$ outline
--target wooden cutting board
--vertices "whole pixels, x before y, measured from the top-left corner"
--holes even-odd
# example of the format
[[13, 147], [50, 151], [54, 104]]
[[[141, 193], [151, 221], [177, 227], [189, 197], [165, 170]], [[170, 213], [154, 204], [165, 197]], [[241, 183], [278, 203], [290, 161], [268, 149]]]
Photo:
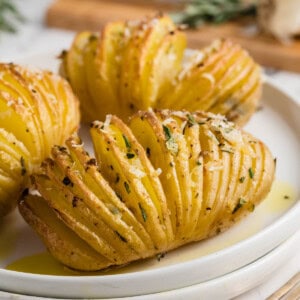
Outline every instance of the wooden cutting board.
[[[46, 24], [51, 27], [56, 27], [78, 31], [83, 30], [89, 30], [98, 31], [107, 22], [119, 20], [137, 19], [160, 11], [165, 12], [170, 12], [180, 8], [180, 5], [174, 6], [174, 2], [157, 0], [151, 1], [146, 1], [132, 0], [128, 1], [78, 0], [56, 0], [49, 8], [46, 15]], [[213, 39], [220, 38], [229, 38], [245, 47], [257, 61], [264, 66], [287, 70], [289, 71], [300, 72], [300, 40], [294, 40], [290, 45], [284, 45], [277, 41], [269, 37], [253, 33], [253, 20], [242, 22], [232, 22], [220, 25], [206, 26], [196, 30], [187, 30], [188, 42], [190, 48], [200, 48], [211, 43]]]

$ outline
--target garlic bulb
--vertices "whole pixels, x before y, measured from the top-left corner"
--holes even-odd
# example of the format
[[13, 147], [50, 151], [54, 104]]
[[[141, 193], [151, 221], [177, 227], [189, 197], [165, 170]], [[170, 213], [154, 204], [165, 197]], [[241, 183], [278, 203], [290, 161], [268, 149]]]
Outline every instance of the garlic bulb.
[[258, 21], [259, 25], [264, 32], [271, 34], [282, 41], [286, 41], [290, 38], [296, 35], [300, 34], [300, 0], [260, 0], [258, 4]]

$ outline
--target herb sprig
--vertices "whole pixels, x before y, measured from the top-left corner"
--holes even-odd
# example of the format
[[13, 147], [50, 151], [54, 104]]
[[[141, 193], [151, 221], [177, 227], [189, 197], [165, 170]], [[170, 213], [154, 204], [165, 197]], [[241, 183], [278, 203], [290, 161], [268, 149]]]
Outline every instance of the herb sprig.
[[248, 4], [241, 0], [191, 0], [185, 7], [183, 11], [181, 11], [171, 14], [171, 16], [175, 23], [181, 24], [185, 24], [192, 28], [196, 28], [206, 23], [216, 23], [214, 24], [222, 23], [234, 19], [238, 17], [247, 16], [256, 14], [256, 4], [252, 3]]
[[16, 21], [19, 22], [23, 22], [26, 20], [25, 19], [20, 13], [16, 7], [12, 0], [0, 0], [0, 31], [11, 32], [9, 33], [14, 33], [17, 31], [16, 26]]

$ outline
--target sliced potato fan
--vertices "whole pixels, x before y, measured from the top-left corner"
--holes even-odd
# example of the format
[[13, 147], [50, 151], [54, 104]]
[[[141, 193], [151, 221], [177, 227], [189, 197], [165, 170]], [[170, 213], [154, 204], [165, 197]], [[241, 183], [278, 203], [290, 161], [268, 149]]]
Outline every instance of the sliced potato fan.
[[37, 169], [42, 161], [49, 155], [51, 149], [54, 144], [62, 144], [68, 136], [77, 129], [79, 122], [79, 111], [78, 102], [76, 98], [73, 94], [69, 85], [65, 80], [49, 72], [35, 71], [31, 70], [12, 64], [0, 64], [0, 180], [0, 217], [8, 212], [15, 206], [18, 197], [25, 186], [29, 175]]
[[83, 114], [83, 121], [104, 120], [106, 114], [116, 114], [124, 120], [134, 112], [151, 108], [180, 110], [185, 109], [190, 111], [203, 110], [226, 115], [228, 119], [241, 125], [245, 124], [257, 107], [261, 92], [261, 74], [260, 69], [247, 52], [238, 45], [226, 40], [216, 40], [209, 46], [200, 50], [186, 51], [186, 37], [182, 30], [175, 25], [167, 15], [135, 21], [107, 23], [98, 36], [91, 32], [82, 32], [76, 36], [71, 47], [62, 57], [61, 72], [70, 82], [79, 97]]
[[105, 122], [94, 121], [90, 130], [95, 152], [95, 158], [87, 153], [80, 139], [76, 135], [69, 138], [65, 147], [55, 146], [52, 151], [52, 158], [43, 162], [41, 173], [34, 175], [34, 184], [41, 196], [25, 195], [19, 206], [20, 212], [28, 223], [37, 231], [54, 257], [69, 267], [82, 270], [97, 270], [113, 266], [126, 264], [132, 261], [162, 253], [190, 242], [197, 241], [217, 234], [223, 231], [254, 210], [266, 195], [270, 189], [274, 174], [274, 161], [267, 147], [260, 141], [237, 127], [222, 116], [204, 112], [192, 113], [166, 110], [156, 111], [149, 110], [135, 114], [126, 126], [118, 117], [107, 115]]

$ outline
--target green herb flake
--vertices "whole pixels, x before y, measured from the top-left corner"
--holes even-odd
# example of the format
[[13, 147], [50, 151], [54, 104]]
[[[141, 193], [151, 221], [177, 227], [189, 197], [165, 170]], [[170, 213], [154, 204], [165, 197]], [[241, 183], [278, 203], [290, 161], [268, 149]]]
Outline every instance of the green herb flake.
[[129, 151], [131, 148], [131, 144], [126, 136], [127, 135], [122, 134], [122, 136], [124, 140], [126, 146]]
[[257, 5], [256, 1], [244, 3], [246, 1], [236, 0], [216, 0], [212, 1], [206, 0], [196, 0], [192, 1], [181, 1], [184, 3], [186, 2], [186, 5], [180, 10], [171, 14], [173, 21], [178, 24], [183, 24], [191, 28], [196, 28], [202, 26], [207, 23], [213, 23], [218, 24], [226, 22], [233, 19], [237, 19], [238, 17], [253, 16], [257, 15]]
[[196, 163], [199, 167], [200, 166], [203, 164], [198, 160], [197, 159]]
[[124, 187], [125, 187], [127, 193], [129, 194], [131, 192], [130, 187], [128, 183], [128, 182], [125, 181], [124, 183]]
[[290, 196], [288, 195], [284, 195], [284, 199], [290, 199]]
[[123, 201], [122, 197], [119, 193], [115, 191], [116, 196], [122, 201]]
[[245, 176], [243, 176], [239, 178], [239, 182], [242, 183], [245, 181]]
[[232, 214], [234, 214], [246, 203], [248, 202], [244, 199], [242, 198], [240, 198], [239, 201], [235, 207], [232, 212]]
[[22, 155], [20, 159], [21, 169], [21, 176], [24, 176], [25, 175], [27, 171], [25, 165], [25, 161]]
[[248, 170], [249, 176], [252, 180], [254, 177], [254, 172], [252, 168], [249, 168]]
[[163, 128], [166, 140], [170, 140], [172, 137], [171, 131], [170, 130], [167, 126], [163, 125]]
[[89, 36], [89, 42], [93, 42], [98, 40], [98, 37], [94, 34], [93, 34]]
[[231, 149], [226, 148], [222, 148], [221, 151], [224, 152], [232, 154], [234, 154], [234, 151]]
[[11, 33], [13, 33], [17, 32], [18, 23], [24, 22], [25, 20], [24, 16], [21, 14], [16, 3], [12, 3], [17, 1], [5, 0], [1, 0], [0, 3], [0, 31]]
[[252, 212], [255, 210], [255, 205], [252, 203], [250, 203], [248, 209], [251, 213]]
[[147, 220], [147, 215], [145, 210], [141, 204], [140, 202], [139, 205], [139, 206], [141, 213], [142, 216], [145, 223]]
[[162, 252], [164, 253], [160, 253], [156, 255], [157, 261], [159, 261], [163, 258], [165, 257], [166, 253]]
[[163, 125], [163, 128], [166, 140], [166, 145], [167, 149], [171, 151], [173, 154], [177, 155], [179, 148], [178, 150], [178, 145], [174, 139], [169, 128], [167, 126]]
[[109, 209], [112, 214], [117, 215], [120, 213], [120, 212], [117, 207], [112, 207]]
[[229, 133], [234, 129], [230, 127], [226, 128], [224, 130], [225, 133]]
[[126, 155], [128, 159], [131, 159], [135, 157], [135, 154], [131, 153], [127, 153]]
[[188, 126], [191, 127], [192, 127], [192, 126], [197, 124], [195, 120], [193, 115], [189, 114], [187, 115], [188, 121]]
[[118, 231], [115, 231], [116, 235], [120, 238], [120, 240], [126, 243], [127, 243], [127, 239], [121, 235]]

